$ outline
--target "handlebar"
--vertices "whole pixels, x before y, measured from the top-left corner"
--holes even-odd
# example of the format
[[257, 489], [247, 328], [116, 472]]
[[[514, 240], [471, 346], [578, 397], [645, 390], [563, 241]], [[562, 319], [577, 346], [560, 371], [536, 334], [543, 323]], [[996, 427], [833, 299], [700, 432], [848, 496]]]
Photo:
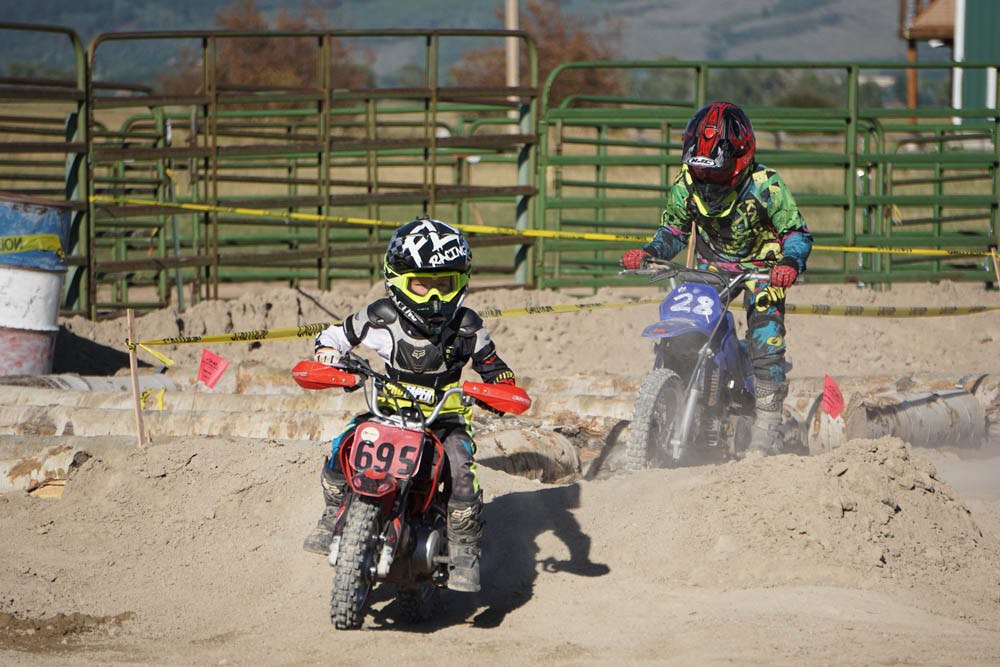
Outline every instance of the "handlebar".
[[[432, 405], [429, 399], [418, 399], [411, 390], [413, 386], [394, 380], [386, 374], [373, 370], [368, 362], [354, 354], [348, 353], [338, 361], [340, 380], [337, 384], [351, 388], [361, 388], [368, 378], [372, 379], [371, 387], [366, 394], [366, 401], [373, 414], [391, 423], [407, 428], [425, 428], [436, 420], [451, 397], [458, 396], [462, 406], [471, 406], [476, 402], [502, 414], [507, 413], [520, 414], [530, 408], [532, 400], [524, 389], [512, 384], [499, 384], [467, 381], [446, 390], [437, 398], [437, 390], [429, 389], [437, 399], [427, 415], [419, 406], [397, 406], [398, 411], [393, 414], [387, 414], [380, 409], [379, 400], [380, 393], [384, 401], [407, 400], [417, 404]], [[389, 384], [399, 391], [381, 393]], [[361, 376], [360, 383], [357, 376]]]
[[[394, 380], [386, 374], [375, 371], [367, 361], [353, 353], [347, 353], [334, 365], [316, 361], [299, 361], [292, 370], [291, 375], [295, 382], [303, 388], [317, 390], [338, 387], [350, 392], [364, 387], [368, 380], [372, 380], [369, 391], [364, 394], [371, 413], [390, 423], [409, 429], [423, 429], [436, 420], [450, 397], [459, 396], [460, 404], [467, 407], [479, 403], [501, 414], [507, 413], [520, 414], [530, 408], [533, 401], [524, 389], [513, 384], [465, 381], [446, 390], [438, 398], [436, 389], [407, 384]], [[393, 414], [387, 414], [380, 409], [379, 401], [380, 392], [384, 402], [396, 400], [397, 411]], [[430, 397], [420, 400], [411, 389], [427, 389], [437, 400], [432, 404]], [[418, 406], [400, 406], [398, 400], [405, 400], [416, 404], [433, 405], [428, 415]], [[390, 384], [395, 391], [381, 393]]]
[[647, 268], [620, 271], [620, 275], [650, 275], [650, 282], [668, 279], [677, 278], [684, 282], [695, 282], [714, 286], [721, 291], [731, 292], [741, 283], [751, 280], [770, 281], [770, 273], [756, 268], [733, 272], [726, 270], [693, 268], [668, 260], [650, 257], [646, 261]]
[[366, 403], [373, 414], [387, 421], [408, 429], [424, 429], [436, 420], [448, 399], [455, 395], [461, 395], [463, 405], [470, 405], [474, 399], [464, 394], [462, 387], [454, 387], [445, 391], [436, 402], [431, 412], [426, 417], [420, 408], [401, 410], [393, 414], [387, 414], [380, 409], [378, 397], [382, 389], [390, 385], [396, 388], [402, 395], [390, 398], [402, 399], [417, 403], [421, 403], [403, 383], [393, 380], [387, 375], [374, 370], [368, 361], [352, 353], [347, 353], [338, 362], [336, 366], [350, 373], [361, 376], [358, 388], [365, 384], [368, 379], [372, 381], [366, 393]]

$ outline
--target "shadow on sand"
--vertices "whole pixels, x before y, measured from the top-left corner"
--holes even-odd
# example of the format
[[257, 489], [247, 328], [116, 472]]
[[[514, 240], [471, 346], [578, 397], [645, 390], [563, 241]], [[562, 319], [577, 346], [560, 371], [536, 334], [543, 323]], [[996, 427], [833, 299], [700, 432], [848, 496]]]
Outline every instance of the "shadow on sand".
[[[68, 330], [64, 327], [60, 327], [55, 344], [52, 373], [56, 374], [71, 373], [87, 376], [110, 376], [129, 368], [129, 354], [123, 349], [116, 349], [84, 338]], [[139, 359], [139, 366], [149, 366], [151, 365]], [[122, 348], [126, 347], [122, 341]]]
[[[473, 627], [490, 628], [499, 626], [507, 615], [527, 602], [532, 596], [539, 569], [548, 572], [563, 572], [586, 577], [603, 576], [610, 571], [608, 566], [590, 561], [590, 537], [583, 533], [571, 510], [580, 506], [580, 485], [576, 483], [570, 485], [549, 487], [535, 491], [511, 493], [495, 498], [486, 505], [484, 514], [487, 522], [483, 544], [482, 570], [483, 590], [475, 594], [441, 591], [442, 611], [425, 623], [411, 625], [395, 622], [400, 613], [394, 601], [371, 611], [376, 627], [412, 632], [432, 632], [441, 628], [468, 623], [470, 618]], [[563, 542], [570, 554], [568, 560], [540, 559], [537, 537], [550, 531]], [[389, 587], [383, 594], [376, 588], [374, 602], [386, 601]]]

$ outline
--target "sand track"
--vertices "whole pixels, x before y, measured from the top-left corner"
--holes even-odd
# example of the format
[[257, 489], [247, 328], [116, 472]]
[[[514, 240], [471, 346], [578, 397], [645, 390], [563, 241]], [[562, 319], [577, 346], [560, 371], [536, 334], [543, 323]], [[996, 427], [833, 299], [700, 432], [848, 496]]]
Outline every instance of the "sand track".
[[[854, 441], [821, 456], [788, 455], [705, 467], [612, 474], [551, 485], [484, 467], [488, 527], [482, 594], [445, 593], [446, 610], [427, 625], [403, 626], [388, 591], [379, 591], [363, 630], [337, 633], [328, 623], [329, 565], [299, 547], [321, 506], [317, 477], [324, 446], [307, 438], [163, 435], [139, 451], [125, 421], [118, 435], [74, 437], [90, 457], [76, 462], [58, 500], [17, 492], [0, 497], [0, 662], [7, 664], [292, 664], [405, 661], [583, 664], [654, 662], [660, 664], [1000, 664], [1000, 461], [995, 450], [957, 451], [915, 449], [892, 437]], [[999, 316], [996, 312], [960, 318], [902, 320], [790, 317], [790, 354], [798, 377], [997, 373]], [[501, 352], [519, 372], [552, 394], [584, 377], [619, 376], [636, 383], [649, 364], [648, 344], [636, 334], [655, 314], [655, 306], [513, 319], [490, 323]], [[186, 332], [290, 326], [329, 318], [291, 290], [275, 290], [224, 304], [202, 304], [183, 316], [164, 311], [139, 319], [140, 339], [176, 335], [180, 318]], [[903, 286], [886, 293], [804, 286], [791, 301], [886, 305], [1000, 305], [1000, 298], [976, 285]], [[256, 360], [277, 369], [307, 354], [307, 342], [212, 348], [237, 364]], [[574, 301], [571, 293], [490, 291], [473, 294], [469, 304], [495, 308]], [[122, 323], [67, 321], [67, 332], [92, 343], [121, 347]], [[342, 316], [375, 292], [361, 288], [323, 301], [324, 309]], [[201, 348], [167, 350], [178, 362], [177, 379], [189, 372]], [[108, 350], [92, 346], [76, 350], [92, 367], [111, 361]], [[49, 442], [74, 435], [1, 435], [2, 443]], [[606, 426], [578, 418], [575, 445]], [[588, 301], [617, 300], [640, 290], [581, 295]], [[254, 419], [254, 397], [247, 396], [246, 419]], [[59, 352], [64, 365], [75, 353], [65, 345]], [[535, 418], [555, 423], [555, 408]]]

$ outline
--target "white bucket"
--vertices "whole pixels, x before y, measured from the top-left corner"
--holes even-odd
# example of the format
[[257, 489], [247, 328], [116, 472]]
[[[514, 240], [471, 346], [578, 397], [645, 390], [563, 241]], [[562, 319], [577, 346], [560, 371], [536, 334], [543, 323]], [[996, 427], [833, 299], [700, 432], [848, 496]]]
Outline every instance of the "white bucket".
[[58, 319], [66, 267], [64, 256], [69, 230], [69, 210], [61, 203], [4, 194], [0, 196], [0, 375], [43, 375], [51, 372], [56, 338], [59, 330]]
[[41, 375], [51, 373], [55, 341], [59, 329], [58, 322], [59, 307], [65, 271], [47, 271], [0, 265], [0, 375]]

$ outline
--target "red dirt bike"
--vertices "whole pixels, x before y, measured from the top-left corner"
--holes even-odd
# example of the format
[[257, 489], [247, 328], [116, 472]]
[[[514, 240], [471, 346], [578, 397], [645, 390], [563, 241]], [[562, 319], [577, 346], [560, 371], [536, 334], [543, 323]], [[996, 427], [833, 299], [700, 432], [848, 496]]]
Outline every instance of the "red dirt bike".
[[400, 405], [400, 399], [418, 403], [407, 387], [372, 369], [366, 361], [353, 355], [345, 355], [336, 367], [304, 360], [292, 369], [293, 380], [306, 389], [344, 388], [350, 390], [361, 388], [371, 379], [365, 398], [370, 412], [343, 441], [338, 452], [338, 461], [348, 481], [348, 490], [335, 521], [334, 535], [328, 560], [335, 568], [329, 616], [336, 629], [357, 629], [362, 625], [376, 582], [390, 582], [397, 586], [396, 596], [405, 619], [416, 623], [431, 617], [438, 604], [438, 590], [447, 583], [449, 565], [446, 520], [450, 481], [444, 473], [446, 460], [442, 444], [430, 429], [448, 399], [457, 394], [464, 406], [479, 401], [504, 412], [519, 414], [530, 408], [531, 399], [521, 387], [465, 381], [461, 386], [445, 390], [426, 415], [418, 408]]

